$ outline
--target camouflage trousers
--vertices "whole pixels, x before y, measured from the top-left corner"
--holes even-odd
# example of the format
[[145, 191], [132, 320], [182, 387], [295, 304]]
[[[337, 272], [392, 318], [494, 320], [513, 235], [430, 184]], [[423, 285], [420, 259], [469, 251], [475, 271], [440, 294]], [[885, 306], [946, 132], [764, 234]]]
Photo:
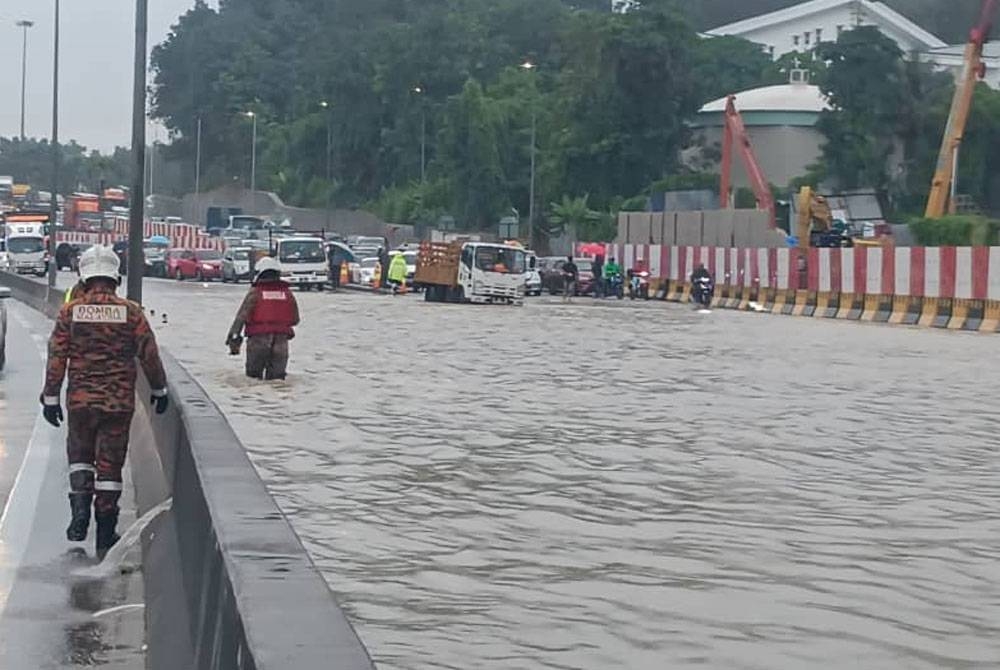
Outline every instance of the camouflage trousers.
[[247, 340], [246, 361], [246, 376], [253, 378], [273, 380], [274, 379], [285, 379], [289, 353], [289, 339], [287, 335], [266, 334], [252, 336]]
[[96, 409], [79, 408], [68, 411], [68, 429], [67, 452], [69, 464], [71, 493], [95, 494], [94, 508], [96, 513], [101, 514], [116, 512], [123, 487], [122, 472], [127, 452], [132, 412], [108, 412]]

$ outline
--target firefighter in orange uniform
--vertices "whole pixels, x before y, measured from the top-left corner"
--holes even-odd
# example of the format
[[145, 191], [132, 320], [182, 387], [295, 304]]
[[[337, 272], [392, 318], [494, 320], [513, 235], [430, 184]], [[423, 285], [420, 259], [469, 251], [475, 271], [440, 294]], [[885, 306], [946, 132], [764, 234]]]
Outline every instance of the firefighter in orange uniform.
[[154, 336], [140, 306], [115, 295], [119, 280], [119, 259], [111, 249], [95, 245], [81, 256], [79, 267], [84, 290], [81, 295], [63, 306], [50, 339], [46, 378], [42, 398], [44, 418], [58, 428], [64, 419], [59, 396], [68, 369], [66, 401], [68, 412], [67, 452], [69, 463], [71, 522], [67, 530], [67, 539], [76, 543], [86, 539], [90, 521], [92, 503], [97, 527], [96, 540], [97, 553], [101, 557], [117, 540], [118, 502], [123, 489], [122, 470], [127, 452], [130, 426], [135, 406], [136, 359], [140, 363], [153, 391], [152, 402], [160, 415], [166, 411], [168, 404], [165, 374]]
[[247, 345], [245, 370], [248, 377], [258, 379], [285, 380], [289, 355], [289, 341], [294, 338], [294, 327], [299, 324], [299, 312], [297, 303], [288, 284], [281, 280], [280, 265], [274, 258], [267, 257], [258, 261], [253, 285], [244, 300], [231, 327], [226, 343], [232, 353], [238, 353], [244, 331], [248, 340]]

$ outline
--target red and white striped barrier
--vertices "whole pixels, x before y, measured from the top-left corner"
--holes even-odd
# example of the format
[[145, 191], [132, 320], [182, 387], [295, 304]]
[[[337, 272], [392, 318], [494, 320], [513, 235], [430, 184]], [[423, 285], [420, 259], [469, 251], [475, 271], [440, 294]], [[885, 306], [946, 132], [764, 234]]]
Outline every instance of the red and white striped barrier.
[[[189, 224], [146, 222], [144, 226], [144, 237], [162, 236], [170, 240], [171, 247], [182, 249], [212, 249], [222, 251], [224, 247], [224, 241], [220, 238], [208, 235], [199, 227]], [[82, 244], [100, 244], [109, 246], [117, 242], [127, 239], [129, 223], [127, 217], [115, 217], [111, 223], [111, 232], [95, 232], [61, 231], [57, 232], [57, 241]]]
[[639, 244], [606, 244], [605, 259], [616, 258], [625, 269], [648, 269], [653, 277], [671, 281], [671, 296], [680, 297], [694, 268], [703, 264], [715, 278], [723, 296], [735, 296], [745, 305], [749, 299], [772, 305], [789, 305], [787, 313], [792, 313], [790, 300], [811, 303], [802, 313], [872, 320], [893, 320], [954, 328], [989, 329], [1000, 326], [1000, 247], [864, 247], [821, 249], [694, 247]]

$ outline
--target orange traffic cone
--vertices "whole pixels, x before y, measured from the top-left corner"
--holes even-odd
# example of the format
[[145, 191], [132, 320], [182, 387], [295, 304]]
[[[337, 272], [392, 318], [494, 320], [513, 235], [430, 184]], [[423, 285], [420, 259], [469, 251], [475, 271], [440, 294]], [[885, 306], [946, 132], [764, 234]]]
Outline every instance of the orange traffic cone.
[[379, 291], [381, 287], [381, 264], [376, 264], [374, 269], [373, 280], [373, 288], [375, 291]]
[[346, 263], [342, 263], [340, 267], [340, 277], [339, 282], [340, 286], [347, 286], [350, 282], [348, 267]]

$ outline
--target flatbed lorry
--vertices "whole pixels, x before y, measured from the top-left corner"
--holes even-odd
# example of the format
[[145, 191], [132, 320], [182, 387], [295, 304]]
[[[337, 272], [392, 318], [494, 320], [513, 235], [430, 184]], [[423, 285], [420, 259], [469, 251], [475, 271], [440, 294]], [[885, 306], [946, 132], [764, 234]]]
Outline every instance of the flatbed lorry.
[[450, 243], [440, 242], [423, 242], [420, 247], [414, 279], [414, 284], [424, 289], [425, 300], [429, 302], [443, 302], [523, 305], [526, 287], [526, 255], [523, 249], [503, 244], [455, 241]]

